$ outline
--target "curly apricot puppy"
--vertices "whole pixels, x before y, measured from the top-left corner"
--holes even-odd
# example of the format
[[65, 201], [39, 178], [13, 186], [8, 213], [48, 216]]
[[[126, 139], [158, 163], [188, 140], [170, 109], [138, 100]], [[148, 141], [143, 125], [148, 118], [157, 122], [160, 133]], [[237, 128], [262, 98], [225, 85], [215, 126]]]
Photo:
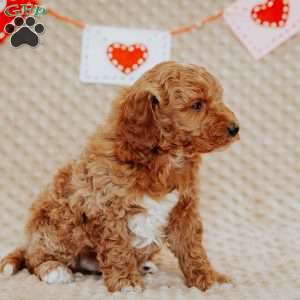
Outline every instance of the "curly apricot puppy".
[[[197, 176], [202, 154], [227, 146], [238, 138], [238, 123], [234, 115], [222, 102], [222, 88], [216, 79], [203, 68], [193, 65], [180, 64], [175, 62], [166, 62], [158, 65], [143, 75], [136, 83], [121, 94], [105, 126], [99, 127], [88, 143], [78, 160], [73, 161], [58, 171], [52, 183], [39, 196], [33, 205], [27, 227], [28, 240], [25, 246], [16, 250], [2, 260], [0, 267], [5, 273], [12, 274], [24, 266], [45, 282], [70, 282], [73, 277], [72, 270], [79, 265], [83, 268], [101, 271], [109, 292], [133, 287], [138, 288], [143, 287], [143, 279], [140, 273], [140, 267], [158, 253], [162, 243], [166, 243], [178, 260], [188, 286], [194, 286], [206, 291], [214, 282], [225, 282], [227, 278], [213, 270], [202, 244], [202, 226], [198, 211]], [[98, 265], [92, 264], [95, 258]]]

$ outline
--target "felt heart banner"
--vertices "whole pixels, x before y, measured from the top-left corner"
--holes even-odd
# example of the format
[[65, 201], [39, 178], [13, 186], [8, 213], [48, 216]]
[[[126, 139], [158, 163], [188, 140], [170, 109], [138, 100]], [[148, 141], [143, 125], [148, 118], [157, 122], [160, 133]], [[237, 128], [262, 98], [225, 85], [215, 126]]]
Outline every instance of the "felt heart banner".
[[87, 26], [84, 30], [82, 47], [80, 77], [81, 81], [92, 83], [101, 83], [125, 85], [130, 85], [142, 75], [146, 71], [156, 64], [169, 59], [170, 57], [171, 37], [169, 32], [154, 30], [143, 30], [97, 26]]
[[0, 0], [0, 43], [8, 36], [4, 29], [6, 24], [12, 21], [16, 15], [30, 14], [30, 7], [36, 6], [37, 11], [41, 8], [44, 13], [62, 22], [70, 24], [84, 30], [83, 37], [80, 74], [81, 81], [88, 82], [127, 85], [131, 84], [146, 71], [156, 64], [170, 58], [171, 37], [197, 30], [209, 23], [218, 20], [223, 16], [233, 31], [256, 59], [261, 58], [292, 36], [300, 31], [300, 0], [238, 0], [226, 9], [220, 11], [194, 23], [176, 28], [168, 31], [152, 30], [143, 30], [109, 27], [89, 26], [80, 20], [65, 16], [50, 8], [39, 7], [38, 0]]
[[296, 33], [300, 31], [300, 0], [268, 0], [263, 2], [260, 0], [238, 0], [224, 11], [224, 18], [234, 32], [254, 57], [258, 60], [287, 40]]

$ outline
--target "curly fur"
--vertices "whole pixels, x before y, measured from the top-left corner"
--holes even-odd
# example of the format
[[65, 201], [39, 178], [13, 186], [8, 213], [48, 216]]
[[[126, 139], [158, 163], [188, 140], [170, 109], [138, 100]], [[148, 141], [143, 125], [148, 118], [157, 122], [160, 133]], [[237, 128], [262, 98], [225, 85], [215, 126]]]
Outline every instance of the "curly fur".
[[[26, 226], [27, 236], [27, 244], [4, 258], [0, 265], [2, 270], [10, 263], [12, 274], [23, 266], [41, 278], [53, 278], [46, 275], [58, 267], [60, 272], [50, 274], [70, 274], [70, 269], [75, 268], [80, 257], [95, 257], [109, 291], [116, 291], [130, 286], [143, 288], [143, 279], [139, 271], [140, 266], [159, 252], [159, 245], [152, 243], [142, 248], [133, 247], [134, 233], [129, 230], [128, 223], [129, 219], [138, 214], [148, 213], [141, 200], [146, 196], [159, 203], [164, 201], [164, 196], [173, 191], [177, 191], [178, 199], [171, 211], [161, 237], [178, 259], [187, 284], [205, 290], [211, 286], [214, 281], [225, 282], [228, 278], [213, 270], [202, 244], [202, 225], [198, 210], [197, 176], [202, 154], [221, 148], [230, 144], [237, 139], [228, 133], [228, 127], [237, 123], [235, 116], [222, 102], [222, 88], [216, 79], [203, 68], [192, 65], [186, 65], [173, 62], [166, 62], [156, 66], [145, 74], [132, 86], [124, 90], [116, 102], [112, 112], [104, 126], [100, 126], [89, 140], [80, 157], [59, 170], [50, 185], [46, 187], [32, 206], [30, 218]], [[202, 103], [200, 107], [193, 106], [198, 102]]]

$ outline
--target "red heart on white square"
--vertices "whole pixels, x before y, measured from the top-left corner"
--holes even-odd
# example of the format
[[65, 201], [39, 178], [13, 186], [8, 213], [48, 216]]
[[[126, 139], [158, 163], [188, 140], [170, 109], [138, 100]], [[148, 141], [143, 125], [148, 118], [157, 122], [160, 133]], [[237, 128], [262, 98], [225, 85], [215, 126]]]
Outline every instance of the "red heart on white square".
[[142, 44], [138, 43], [133, 44], [128, 46], [124, 44], [120, 43], [113, 43], [108, 46], [107, 50], [107, 54], [110, 61], [116, 68], [125, 74], [129, 74], [140, 67], [147, 59], [148, 55], [148, 50], [146, 46]]

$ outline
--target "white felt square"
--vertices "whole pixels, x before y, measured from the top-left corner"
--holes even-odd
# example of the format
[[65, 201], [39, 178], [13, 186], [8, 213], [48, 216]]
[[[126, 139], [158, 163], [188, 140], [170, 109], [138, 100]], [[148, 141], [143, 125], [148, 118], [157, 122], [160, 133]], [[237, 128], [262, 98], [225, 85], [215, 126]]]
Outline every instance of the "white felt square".
[[[87, 26], [84, 31], [83, 36], [81, 59], [81, 64], [80, 77], [81, 81], [89, 83], [99, 83], [123, 85], [130, 85], [144, 73], [155, 65], [170, 58], [171, 40], [170, 34], [166, 31], [150, 30], [143, 30], [111, 27]], [[123, 51], [132, 50], [132, 45], [140, 45], [143, 49], [145, 46], [147, 52], [144, 56], [142, 64], [135, 63], [132, 67], [127, 70], [131, 71], [126, 74], [125, 69], [121, 70], [122, 66], [118, 65], [118, 57], [109, 57], [110, 53], [108, 52], [111, 44], [123, 47], [128, 47]]]

